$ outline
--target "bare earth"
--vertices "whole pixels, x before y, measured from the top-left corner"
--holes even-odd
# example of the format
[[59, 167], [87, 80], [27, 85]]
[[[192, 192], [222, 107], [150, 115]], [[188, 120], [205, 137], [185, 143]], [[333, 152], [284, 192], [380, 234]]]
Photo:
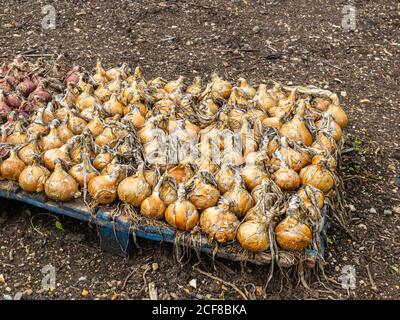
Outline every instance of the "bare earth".
[[[69, 62], [91, 68], [99, 57], [108, 68], [123, 62], [142, 66], [147, 79], [158, 75], [171, 80], [183, 74], [191, 78], [197, 75], [206, 76], [215, 71], [231, 81], [243, 76], [254, 83], [270, 78], [286, 83], [318, 85], [343, 95], [341, 100], [350, 118], [346, 139], [346, 148], [354, 148], [343, 156], [342, 176], [345, 182], [345, 197], [352, 215], [350, 227], [354, 234], [354, 240], [334, 227], [329, 230], [326, 274], [333, 281], [337, 281], [344, 265], [354, 266], [356, 271], [356, 289], [347, 291], [331, 282], [327, 283], [333, 291], [329, 291], [319, 284], [313, 284], [309, 291], [295, 284], [291, 287], [277, 275], [267, 293], [263, 293], [268, 268], [249, 265], [243, 268], [234, 263], [218, 259], [215, 271], [210, 259], [205, 257], [200, 268], [234, 284], [251, 299], [299, 299], [303, 298], [346, 299], [400, 299], [400, 146], [399, 111], [400, 93], [400, 8], [396, 0], [354, 1], [356, 9], [356, 30], [349, 32], [342, 28], [342, 9], [346, 1], [299, 0], [263, 1], [239, 0], [144, 1], [104, 0], [94, 1], [64, 0], [54, 1], [57, 15], [55, 30], [41, 30], [42, 8], [48, 1], [3, 0], [0, 11], [0, 63], [22, 52], [33, 54], [65, 53]], [[60, 217], [62, 229], [56, 227], [56, 217], [47, 214], [36, 215], [42, 211], [14, 202], [7, 210], [0, 210], [0, 299], [5, 295], [15, 296], [19, 291], [26, 299], [106, 299], [149, 298], [147, 284], [154, 282], [160, 299], [200, 299], [204, 298], [237, 299], [242, 297], [231, 286], [222, 284], [199, 273], [194, 267], [197, 262], [194, 258], [182, 269], [172, 258], [172, 245], [140, 241], [140, 247], [129, 260], [101, 252], [95, 229], [86, 224]], [[57, 270], [57, 288], [51, 292], [41, 290], [42, 266], [52, 264]], [[196, 288], [188, 284], [196, 278]]]

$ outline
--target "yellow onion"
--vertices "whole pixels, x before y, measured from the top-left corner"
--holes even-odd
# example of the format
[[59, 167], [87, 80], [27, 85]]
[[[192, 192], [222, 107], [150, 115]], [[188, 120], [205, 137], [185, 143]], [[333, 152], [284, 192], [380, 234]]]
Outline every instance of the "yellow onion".
[[83, 145], [80, 143], [78, 143], [73, 146], [71, 151], [70, 152], [70, 157], [72, 161], [76, 164], [82, 162], [82, 151], [84, 150], [86, 152], [90, 159], [93, 159], [95, 155], [94, 153], [90, 148]]
[[346, 127], [348, 122], [348, 118], [345, 112], [341, 106], [340, 105], [332, 104], [330, 105], [329, 106], [327, 112], [330, 114], [335, 121], [341, 128], [345, 128]]
[[27, 167], [23, 170], [19, 176], [18, 182], [20, 187], [25, 191], [31, 193], [41, 193], [44, 189], [44, 185], [46, 180], [51, 173], [44, 167], [36, 164], [32, 164]]
[[256, 107], [262, 110], [266, 114], [268, 114], [268, 111], [272, 108], [277, 106], [278, 101], [276, 97], [269, 92], [268, 93], [267, 88], [265, 84], [260, 84], [253, 100], [255, 104]]
[[8, 136], [5, 142], [12, 145], [23, 144], [28, 142], [28, 136], [24, 133], [24, 129], [22, 127], [21, 123], [18, 121], [15, 126], [13, 133]]
[[212, 84], [211, 89], [212, 96], [218, 99], [227, 99], [230, 97], [232, 89], [232, 85], [227, 81], [221, 79], [218, 75], [214, 73], [214, 74], [211, 75], [211, 80]]
[[136, 174], [132, 176], [125, 178], [118, 186], [118, 196], [120, 200], [124, 202], [132, 205], [138, 207], [140, 207], [142, 201], [148, 197], [151, 193], [151, 188], [144, 177], [144, 166], [140, 165]]
[[21, 148], [18, 152], [18, 157], [27, 165], [31, 165], [39, 155], [40, 151], [37, 143], [34, 141]]
[[98, 116], [96, 116], [87, 124], [86, 129], [90, 130], [91, 134], [92, 132], [93, 137], [96, 137], [102, 133], [104, 129], [104, 125], [103, 123]]
[[48, 198], [57, 201], [62, 201], [64, 202], [69, 201], [81, 195], [78, 191], [78, 185], [76, 181], [63, 169], [60, 161], [57, 161], [55, 166], [54, 171], [46, 181], [44, 190]]
[[26, 131], [29, 137], [35, 139], [47, 133], [49, 129], [47, 125], [43, 122], [42, 118], [44, 109], [40, 108], [38, 110], [34, 120], [28, 127]]
[[310, 244], [312, 240], [312, 233], [310, 228], [305, 224], [301, 222], [297, 219], [293, 217], [288, 216], [279, 223], [275, 229], [275, 233], [277, 242], [280, 247], [285, 250], [289, 250], [298, 251], [302, 250]]
[[107, 126], [103, 131], [102, 133], [98, 135], [95, 139], [95, 143], [100, 147], [107, 146], [114, 147], [117, 142], [116, 136], [115, 136], [111, 127]]
[[140, 210], [141, 214], [149, 218], [153, 219], [160, 220], [164, 218], [164, 214], [167, 207], [163, 200], [160, 198], [160, 194], [159, 191], [162, 183], [162, 179], [161, 178], [155, 187], [151, 195], [145, 199], [143, 201], [140, 206]]
[[69, 144], [66, 144], [59, 148], [55, 148], [47, 150], [42, 154], [42, 160], [44, 164], [48, 169], [53, 170], [55, 167], [56, 162], [59, 158], [68, 163], [71, 161], [71, 160], [69, 156], [69, 152], [70, 146]]
[[114, 172], [118, 172], [119, 173], [117, 181], [117, 185], [118, 184], [123, 180], [128, 177], [128, 166], [120, 164], [118, 159], [116, 156], [101, 172], [102, 175], [110, 175], [114, 173]]
[[237, 215], [239, 219], [243, 218], [249, 209], [254, 206], [254, 201], [252, 197], [244, 187], [243, 184], [243, 180], [238, 172], [235, 176], [235, 183], [232, 189], [228, 191], [224, 194], [224, 198], [231, 202], [230, 210]]
[[85, 89], [76, 99], [76, 107], [77, 105], [78, 109], [83, 110], [94, 106], [97, 102], [96, 96], [92, 95], [92, 89], [93, 89], [90, 85], [85, 88]]
[[113, 203], [117, 197], [117, 182], [120, 176], [120, 167], [116, 166], [112, 172], [108, 174], [108, 173], [101, 174], [91, 179], [88, 184], [88, 191], [92, 198], [95, 204], [102, 204], [104, 205]]
[[318, 129], [323, 129], [324, 131], [329, 133], [335, 141], [339, 141], [342, 137], [343, 134], [342, 131], [341, 127], [333, 120], [322, 119], [318, 121], [315, 124]]
[[262, 181], [269, 177], [268, 173], [264, 170], [258, 165], [250, 163], [249, 163], [244, 166], [241, 171], [241, 175], [245, 184], [246, 188], [250, 191], [251, 191], [257, 186], [262, 183]]
[[282, 125], [282, 126], [279, 130], [279, 134], [291, 140], [296, 143], [300, 143], [306, 146], [311, 146], [313, 142], [313, 138], [311, 134], [305, 124], [303, 120], [296, 114], [295, 117], [290, 121]]
[[249, 106], [249, 110], [248, 108], [247, 115], [251, 118], [257, 119], [261, 122], [265, 119], [266, 119], [267, 116], [262, 110], [254, 108], [250, 105]]
[[68, 127], [66, 123], [61, 123], [57, 128], [58, 137], [60, 138], [63, 143], [67, 142], [73, 135], [74, 137], [74, 135]]
[[167, 175], [163, 180], [163, 181], [160, 188], [160, 197], [164, 202], [167, 205], [174, 203], [177, 199], [177, 187], [176, 182], [174, 178]]
[[148, 182], [151, 187], [151, 188], [155, 187], [159, 179], [159, 176], [156, 170], [144, 170], [144, 176], [147, 182]]
[[123, 104], [120, 102], [115, 94], [112, 94], [110, 100], [107, 101], [103, 106], [104, 110], [109, 114], [113, 116], [118, 114], [122, 116], [124, 114], [123, 111]]
[[86, 160], [84, 156], [84, 158], [83, 162], [75, 165], [71, 167], [70, 171], [69, 169], [69, 174], [77, 181], [80, 187], [84, 187], [86, 185], [90, 182], [90, 180], [99, 175], [97, 171], [92, 165], [89, 160], [87, 156], [86, 155]]
[[332, 154], [335, 153], [337, 147], [334, 139], [330, 137], [326, 134], [323, 132], [319, 132], [316, 139], [312, 145], [311, 148], [318, 150], [325, 151], [326, 151]]
[[176, 166], [171, 169], [167, 171], [169, 176], [173, 177], [178, 184], [187, 182], [188, 180], [194, 176], [194, 172], [190, 166], [188, 165], [181, 165], [183, 164]]
[[165, 212], [165, 218], [168, 223], [178, 229], [184, 231], [193, 229], [197, 224], [199, 220], [199, 215], [195, 205], [188, 200], [186, 200], [186, 192], [184, 184], [180, 184], [178, 188], [178, 199], [173, 203], [168, 206]]
[[49, 103], [45, 109], [44, 110], [42, 115], [42, 119], [45, 124], [49, 124], [50, 123], [55, 119], [54, 112], [54, 107], [52, 103]]
[[235, 174], [232, 168], [232, 167], [227, 164], [223, 163], [220, 170], [218, 172], [215, 176], [215, 180], [217, 184], [217, 186], [221, 194], [223, 194], [227, 192], [232, 189], [235, 183], [235, 178], [234, 180]]
[[324, 165], [328, 168], [332, 170], [335, 170], [337, 167], [337, 163], [334, 157], [329, 154], [327, 154], [321, 153], [323, 154], [318, 154], [313, 157], [311, 163], [311, 164], [316, 165]]
[[54, 121], [50, 127], [50, 131], [48, 135], [42, 137], [39, 142], [39, 146], [42, 151], [45, 151], [50, 149], [57, 148], [61, 147], [64, 143], [60, 138], [58, 135], [58, 131], [56, 127], [56, 125], [59, 123]]
[[332, 189], [334, 185], [334, 175], [325, 166], [321, 165], [310, 165], [303, 168], [300, 172], [300, 177], [302, 185], [308, 184], [313, 186], [319, 189], [325, 193]]
[[175, 102], [174, 102], [167, 96], [162, 99], [158, 101], [154, 104], [153, 110], [155, 110], [159, 111], [160, 114], [168, 115], [175, 112], [176, 106]]
[[268, 227], [267, 223], [266, 218], [262, 216], [258, 216], [257, 219], [247, 220], [240, 224], [237, 231], [237, 239], [240, 244], [243, 248], [252, 252], [260, 252], [264, 251], [268, 248], [270, 243], [269, 238]]
[[123, 117], [123, 121], [126, 122], [131, 123], [134, 127], [138, 129], [143, 127], [145, 122], [145, 119], [140, 112], [138, 108], [135, 108], [133, 109]]
[[17, 181], [21, 172], [22, 172], [25, 167], [25, 163], [20, 159], [18, 158], [17, 153], [13, 150], [11, 150], [10, 153], [9, 157], [1, 163], [0, 168], [0, 172], [2, 177], [8, 180], [13, 180]]
[[195, 180], [193, 190], [190, 192], [189, 199], [196, 207], [197, 209], [202, 210], [212, 207], [216, 205], [220, 197], [220, 193], [216, 186], [216, 183], [213, 177], [209, 172], [203, 171], [199, 171], [197, 176]]
[[73, 134], [78, 135], [82, 133], [86, 127], [87, 126], [87, 122], [83, 119], [77, 116], [76, 116], [71, 112], [69, 113], [68, 122], [68, 128]]
[[105, 87], [103, 83], [101, 83], [94, 92], [95, 96], [102, 102], [104, 103], [105, 101], [109, 100], [110, 97], [112, 93], [109, 89]]
[[209, 152], [204, 153], [202, 157], [197, 161], [198, 170], [208, 171], [209, 172], [213, 174], [218, 171], [218, 167], [216, 163], [213, 161], [210, 150]]
[[196, 76], [192, 84], [187, 87], [186, 92], [192, 94], [192, 95], [196, 96], [200, 95], [202, 91], [201, 78], [202, 77]]
[[112, 160], [113, 159], [112, 155], [108, 152], [106, 148], [102, 148], [101, 152], [96, 156], [93, 162], [93, 165], [96, 169], [100, 171], [104, 169]]
[[148, 143], [154, 140], [155, 138], [164, 136], [165, 134], [166, 133], [156, 126], [159, 123], [165, 118], [158, 116], [157, 116], [152, 118], [148, 119], [144, 126], [138, 133], [139, 138], [141, 143], [144, 144]]
[[225, 199], [221, 199], [220, 203], [216, 207], [211, 207], [203, 211], [200, 217], [200, 226], [202, 231], [207, 234], [209, 241], [215, 240], [221, 244], [229, 242], [235, 239], [236, 234], [236, 230], [239, 224], [239, 221], [236, 215], [230, 211], [230, 203]]
[[288, 166], [283, 166], [272, 175], [273, 178], [276, 184], [283, 190], [289, 191], [298, 189], [300, 185], [300, 180], [299, 176], [296, 171], [287, 167]]
[[256, 90], [248, 83], [246, 79], [242, 78], [239, 78], [238, 80], [239, 86], [245, 93], [247, 95], [251, 98], [253, 98], [256, 94]]
[[[262, 200], [264, 204], [265, 209], [270, 209], [275, 205], [279, 204], [279, 198], [283, 196], [282, 192], [275, 182], [270, 179], [265, 179], [261, 184], [254, 188], [251, 194], [255, 202], [257, 203]], [[248, 211], [248, 216], [252, 210], [253, 212], [253, 208], [257, 209], [257, 207], [254, 207]]]
[[264, 119], [263, 118], [262, 123], [263, 125], [278, 128], [282, 127], [283, 123], [281, 119], [282, 118], [274, 117], [268, 117]]
[[271, 159], [271, 164], [280, 166], [280, 162], [283, 161], [288, 165], [288, 167], [298, 172], [304, 167], [310, 163], [311, 159], [309, 153], [305, 150], [299, 151], [289, 146], [287, 141], [284, 137], [281, 140], [281, 146], [275, 155], [278, 155], [278, 158], [275, 157]]
[[302, 201], [305, 205], [315, 205], [321, 208], [324, 206], [324, 193], [320, 190], [310, 185], [303, 185], [299, 190], [297, 193], [298, 196]]
[[230, 129], [233, 130], [238, 130], [242, 127], [243, 123], [243, 119], [245, 115], [246, 111], [238, 108], [234, 108], [230, 110], [228, 114], [228, 124]]
[[331, 103], [327, 100], [326, 99], [317, 97], [318, 98], [313, 99], [312, 104], [315, 108], [321, 111], [327, 111], [328, 108], [330, 104]]
[[178, 76], [180, 77], [176, 80], [168, 82], [164, 87], [164, 90], [168, 93], [170, 93], [174, 91], [178, 88], [183, 86], [184, 85], [185, 77], [183, 76]]

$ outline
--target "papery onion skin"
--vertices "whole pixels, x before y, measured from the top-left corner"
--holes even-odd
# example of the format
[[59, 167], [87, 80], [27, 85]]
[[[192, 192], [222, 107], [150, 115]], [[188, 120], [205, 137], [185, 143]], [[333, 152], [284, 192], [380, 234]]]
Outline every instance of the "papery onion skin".
[[229, 242], [235, 239], [236, 234], [236, 230], [239, 224], [239, 221], [237, 217], [234, 213], [230, 212], [228, 208], [219, 205], [219, 206], [209, 208], [203, 211], [200, 217], [200, 226], [203, 232], [205, 232], [210, 240], [215, 240], [222, 244]]
[[263, 170], [258, 166], [253, 164], [248, 164], [241, 170], [241, 175], [245, 184], [247, 189], [251, 191], [257, 186], [261, 184], [263, 180], [267, 179], [269, 177], [268, 173]]
[[275, 172], [272, 176], [275, 182], [282, 190], [291, 191], [296, 190], [299, 188], [300, 184], [300, 178], [296, 171], [292, 169], [288, 168], [281, 168]]
[[151, 192], [151, 188], [145, 179], [143, 173], [140, 168], [139, 173], [134, 176], [126, 177], [118, 186], [118, 196], [121, 201], [125, 202], [137, 207], [141, 207], [140, 206], [143, 200], [150, 196]]
[[302, 185], [309, 184], [319, 189], [325, 193], [329, 191], [333, 188], [335, 182], [334, 176], [327, 168], [322, 165], [310, 165], [300, 170], [300, 177]]
[[313, 197], [314, 199], [319, 208], [322, 208], [324, 205], [324, 194], [321, 190], [311, 187], [313, 186], [308, 185], [304, 185], [298, 190], [297, 194], [303, 202], [305, 204], [310, 204], [314, 205], [313, 201]]
[[[80, 187], [84, 187], [85, 183], [85, 179], [83, 167], [83, 163], [73, 165], [69, 171], [69, 173], [78, 183]], [[91, 171], [90, 168], [87, 168], [86, 179], [86, 183], [89, 183], [94, 177], [98, 176], [98, 173], [92, 169]]]
[[310, 244], [312, 240], [312, 231], [307, 225], [302, 223], [295, 218], [291, 217], [287, 217], [281, 221], [275, 229], [275, 233], [277, 242], [280, 247], [285, 250], [289, 250], [298, 251], [302, 250]]
[[59, 201], [66, 202], [71, 200], [79, 195], [78, 190], [78, 185], [76, 181], [67, 173], [63, 170], [60, 163], [56, 163], [55, 170], [45, 182], [45, 192], [48, 198], [55, 201]]
[[19, 176], [18, 182], [20, 187], [25, 191], [31, 193], [39, 193], [43, 191], [45, 182], [50, 173], [46, 168], [38, 165], [30, 165], [23, 170]]
[[199, 220], [199, 215], [197, 209], [190, 201], [186, 200], [178, 200], [168, 206], [165, 212], [165, 218], [168, 223], [173, 226], [180, 230], [185, 231], [193, 229], [197, 224]]
[[167, 207], [165, 203], [160, 198], [158, 194], [157, 194], [152, 193], [148, 198], [144, 199], [140, 206], [140, 210], [141, 214], [149, 218], [159, 220], [163, 219]]
[[264, 251], [269, 248], [269, 237], [267, 228], [264, 222], [255, 220], [257, 221], [246, 221], [242, 223], [239, 227], [237, 231], [237, 239], [241, 246], [245, 249], [254, 252], [260, 252]]
[[93, 178], [89, 182], [88, 186], [88, 190], [95, 203], [104, 205], [113, 203], [117, 198], [117, 187], [116, 183], [118, 178], [119, 173], [115, 174], [116, 175], [110, 174], [102, 174]]
[[31, 165], [39, 155], [40, 153], [40, 151], [36, 143], [31, 143], [22, 148], [18, 151], [18, 157], [27, 165]]
[[348, 123], [348, 118], [346, 113], [341, 106], [333, 104], [329, 105], [327, 112], [332, 116], [335, 121], [342, 129], [346, 127]]
[[254, 201], [251, 195], [245, 189], [241, 187], [235, 186], [233, 189], [227, 192], [223, 195], [224, 197], [225, 198], [232, 202], [232, 204], [230, 208], [231, 212], [235, 213], [237, 215], [239, 219], [243, 218], [248, 210], [252, 208], [254, 205]]
[[21, 160], [18, 157], [15, 152], [16, 151], [11, 151], [9, 158], [8, 158], [1, 163], [0, 168], [0, 172], [2, 177], [8, 180], [12, 180], [17, 181], [21, 172], [22, 172], [25, 167], [25, 163]]

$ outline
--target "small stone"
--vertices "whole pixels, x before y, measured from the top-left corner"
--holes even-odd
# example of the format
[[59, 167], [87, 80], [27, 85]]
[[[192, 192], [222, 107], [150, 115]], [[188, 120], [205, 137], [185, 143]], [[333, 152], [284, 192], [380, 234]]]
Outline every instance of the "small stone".
[[83, 289], [82, 292], [82, 296], [85, 297], [89, 295], [89, 292], [85, 289]]
[[159, 267], [158, 263], [152, 263], [152, 269], [153, 271], [157, 271], [159, 268]]
[[81, 30], [78, 28], [74, 28], [74, 30], [76, 33], [80, 33]]
[[366, 104], [370, 102], [370, 100], [368, 99], [362, 99], [358, 102], [360, 102], [360, 104]]
[[400, 187], [400, 178], [398, 177], [394, 177], [393, 179], [393, 183], [398, 187]]
[[369, 212], [372, 214], [377, 214], [377, 212], [375, 208], [370, 208]]
[[367, 226], [364, 224], [360, 224], [359, 223], [358, 228], [362, 229], [367, 230]]
[[387, 209], [388, 210], [384, 210], [383, 214], [385, 215], [383, 216], [390, 216], [394, 213], [392, 211]]
[[5, 279], [3, 274], [0, 274], [0, 285], [4, 285], [5, 283]]
[[349, 205], [349, 209], [351, 212], [355, 212], [356, 210], [355, 206], [351, 204]]
[[78, 282], [82, 282], [87, 281], [87, 277], [85, 276], [81, 277], [78, 279]]
[[170, 29], [177, 29], [179, 27], [175, 25], [174, 25], [170, 27], [172, 28]]
[[3, 295], [3, 299], [6, 300], [13, 300], [13, 298], [9, 295]]
[[11, 292], [13, 290], [9, 287], [7, 287], [4, 289], [8, 292]]
[[197, 287], [197, 280], [196, 279], [192, 279], [191, 281], [190, 279], [189, 285], [192, 287], [196, 289]]
[[114, 301], [118, 299], [118, 295], [117, 294], [113, 294], [113, 296], [111, 298], [112, 301]]
[[394, 206], [392, 209], [394, 213], [399, 214], [400, 214], [400, 206]]
[[345, 91], [341, 91], [341, 93], [340, 93], [342, 97], [346, 97], [347, 96], [347, 92]]
[[252, 31], [255, 33], [258, 33], [260, 31], [260, 27], [258, 26], [254, 26], [256, 27], [253, 27]]

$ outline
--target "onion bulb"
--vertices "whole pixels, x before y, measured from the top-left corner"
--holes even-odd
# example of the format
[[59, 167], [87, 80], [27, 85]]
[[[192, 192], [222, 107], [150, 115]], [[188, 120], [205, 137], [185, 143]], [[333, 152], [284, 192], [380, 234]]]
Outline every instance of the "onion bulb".
[[140, 207], [142, 201], [148, 197], [151, 193], [151, 188], [150, 186], [144, 177], [144, 166], [143, 164], [138, 167], [137, 173], [133, 176], [128, 177], [123, 180], [118, 186], [118, 196], [121, 201], [125, 202], [137, 207]]
[[305, 224], [300, 221], [294, 217], [288, 216], [279, 223], [275, 230], [276, 239], [278, 244], [282, 249], [287, 250], [299, 251], [302, 250], [310, 244], [312, 240], [312, 232], [310, 228]]
[[336, 151], [336, 144], [335, 140], [323, 132], [319, 132], [317, 138], [314, 142], [311, 147], [312, 148], [317, 150], [326, 151], [332, 154]]
[[180, 184], [178, 188], [178, 199], [173, 203], [168, 206], [165, 212], [165, 218], [168, 223], [178, 229], [184, 231], [193, 229], [197, 224], [199, 220], [199, 215], [195, 205], [188, 200], [186, 200], [186, 191], [184, 185]]
[[327, 111], [330, 114], [335, 121], [341, 128], [345, 128], [347, 126], [348, 120], [347, 114], [345, 112], [341, 106], [334, 104], [330, 104]]
[[32, 142], [23, 147], [18, 151], [18, 157], [27, 165], [31, 165], [39, 155], [40, 153], [39, 147], [38, 146], [36, 142]]
[[285, 166], [274, 172], [272, 176], [276, 184], [283, 190], [289, 191], [298, 189], [300, 185], [300, 180], [299, 176], [296, 171]]
[[342, 137], [343, 133], [341, 128], [334, 120], [323, 118], [315, 123], [316, 127], [321, 130], [321, 129], [329, 133], [335, 141], [339, 141]]
[[169, 170], [168, 171], [168, 175], [174, 178], [175, 180], [178, 184], [187, 182], [188, 180], [194, 176], [194, 172], [190, 166], [189, 165], [185, 165], [179, 164], [181, 165], [176, 166]]
[[268, 226], [265, 217], [259, 217], [255, 220], [247, 220], [241, 223], [237, 231], [237, 239], [240, 244], [243, 248], [252, 252], [260, 252], [264, 251], [268, 248], [270, 243], [269, 239]]
[[260, 84], [253, 100], [255, 104], [255, 106], [264, 111], [265, 114], [268, 114], [269, 109], [276, 107], [278, 102], [276, 97], [269, 92], [268, 93], [267, 88], [265, 84]]
[[11, 149], [9, 157], [1, 163], [0, 168], [0, 172], [2, 177], [8, 180], [12, 180], [17, 181], [21, 172], [22, 172], [25, 167], [25, 163], [20, 159], [18, 157], [16, 151], [12, 150]]
[[64, 142], [63, 143], [67, 142], [70, 138], [74, 136], [75, 135], [71, 132], [66, 123], [61, 123], [57, 128], [58, 137]]
[[104, 205], [113, 203], [117, 197], [117, 182], [119, 178], [120, 174], [120, 167], [116, 166], [113, 171], [109, 174], [107, 173], [101, 174], [95, 177], [90, 180], [88, 186], [88, 190], [93, 200], [97, 204], [104, 204]]
[[294, 115], [296, 116], [290, 121], [282, 125], [282, 126], [279, 130], [280, 135], [286, 137], [296, 143], [300, 143], [305, 145], [306, 146], [310, 146], [313, 142], [313, 138], [311, 134], [305, 124], [303, 120], [298, 115]]
[[73, 112], [71, 112], [69, 113], [68, 122], [68, 127], [73, 134], [78, 135], [82, 133], [86, 127], [87, 126], [87, 122], [83, 119], [73, 114]]
[[237, 215], [239, 219], [243, 218], [248, 210], [254, 206], [254, 201], [252, 197], [243, 186], [243, 181], [240, 175], [236, 173], [235, 178], [235, 183], [232, 189], [228, 191], [224, 194], [224, 198], [231, 202], [230, 210]]
[[48, 198], [57, 201], [62, 201], [64, 202], [69, 201], [79, 196], [80, 194], [78, 191], [78, 185], [76, 181], [63, 169], [60, 161], [57, 161], [55, 166], [54, 171], [46, 181], [45, 184], [45, 192]]
[[177, 199], [177, 187], [175, 179], [172, 177], [167, 175], [163, 180], [163, 181], [160, 188], [160, 197], [164, 202], [167, 205], [174, 203]]
[[86, 183], [86, 186], [90, 181], [90, 180], [99, 175], [97, 171], [92, 165], [86, 155], [82, 163], [76, 164], [69, 169], [69, 174], [77, 181], [80, 187], [84, 187]]
[[334, 175], [325, 166], [321, 165], [310, 165], [300, 170], [300, 177], [302, 185], [309, 184], [317, 188], [325, 193], [332, 189], [334, 185]]
[[220, 193], [216, 186], [216, 183], [213, 177], [209, 172], [203, 171], [199, 171], [197, 176], [195, 180], [193, 189], [190, 193], [189, 200], [195, 205], [198, 210], [203, 210], [216, 205], [220, 197]]
[[245, 93], [245, 94], [251, 98], [253, 98], [256, 94], [256, 90], [249, 84], [247, 80], [243, 78], [239, 78], [238, 80], [239, 86]]
[[220, 203], [216, 207], [211, 207], [203, 211], [200, 217], [200, 226], [202, 231], [207, 234], [209, 241], [215, 240], [221, 244], [229, 242], [235, 239], [236, 234], [236, 230], [239, 224], [239, 221], [236, 215], [230, 211], [230, 203], [225, 199], [221, 199]]
[[42, 137], [39, 142], [39, 146], [42, 151], [44, 151], [52, 149], [61, 147], [64, 143], [60, 138], [58, 135], [58, 131], [56, 127], [58, 125], [58, 121], [54, 121], [50, 126], [50, 131], [48, 135]]
[[320, 165], [324, 165], [328, 168], [332, 170], [335, 170], [337, 167], [337, 162], [333, 156], [328, 153], [329, 154], [327, 154], [321, 153], [323, 154], [318, 154], [313, 157], [311, 163], [311, 164]]
[[45, 167], [35, 164], [30, 165], [23, 170], [19, 176], [18, 182], [20, 187], [25, 191], [31, 193], [41, 193], [44, 189], [45, 182], [48, 177], [50, 173]]
[[160, 220], [164, 218], [164, 214], [167, 207], [163, 200], [160, 197], [160, 193], [159, 191], [162, 183], [162, 179], [161, 178], [155, 187], [151, 195], [145, 199], [143, 201], [140, 206], [140, 210], [141, 214], [149, 218], [153, 219]]
[[217, 186], [222, 195], [223, 194], [232, 189], [235, 183], [235, 179], [234, 178], [235, 174], [231, 166], [227, 165], [228, 164], [223, 163], [220, 170], [218, 172], [215, 176], [215, 181], [217, 182]]
[[101, 171], [111, 162], [113, 158], [111, 154], [108, 152], [106, 148], [103, 148], [101, 152], [96, 156], [93, 162], [93, 166], [98, 170]]
[[324, 206], [324, 193], [320, 190], [310, 185], [303, 185], [297, 193], [298, 196], [302, 201], [305, 205], [315, 205], [321, 208]]
[[115, 136], [111, 127], [106, 127], [101, 134], [99, 134], [95, 139], [95, 143], [99, 146], [101, 147], [106, 146], [114, 147], [117, 141]]
[[24, 133], [24, 129], [23, 129], [21, 124], [18, 120], [18, 122], [16, 122], [13, 133], [8, 136], [6, 140], [7, 143], [12, 145], [23, 144], [28, 142], [28, 136]]
[[250, 191], [251, 191], [257, 186], [262, 183], [262, 181], [268, 178], [269, 177], [268, 173], [264, 170], [258, 165], [250, 163], [249, 163], [244, 166], [241, 171], [241, 175], [245, 184], [246, 188]]
[[69, 156], [69, 151], [70, 145], [66, 144], [59, 148], [55, 148], [47, 150], [42, 154], [42, 160], [44, 164], [48, 169], [53, 170], [55, 167], [56, 162], [59, 158], [66, 162], [69, 163], [71, 160]]
[[102, 133], [104, 129], [104, 125], [103, 123], [98, 116], [96, 116], [87, 124], [86, 129], [89, 129], [92, 134], [95, 138]]
[[218, 99], [227, 99], [230, 97], [232, 89], [232, 85], [227, 81], [221, 79], [218, 75], [214, 73], [214, 74], [211, 75], [211, 80], [212, 84], [211, 89], [212, 96]]

